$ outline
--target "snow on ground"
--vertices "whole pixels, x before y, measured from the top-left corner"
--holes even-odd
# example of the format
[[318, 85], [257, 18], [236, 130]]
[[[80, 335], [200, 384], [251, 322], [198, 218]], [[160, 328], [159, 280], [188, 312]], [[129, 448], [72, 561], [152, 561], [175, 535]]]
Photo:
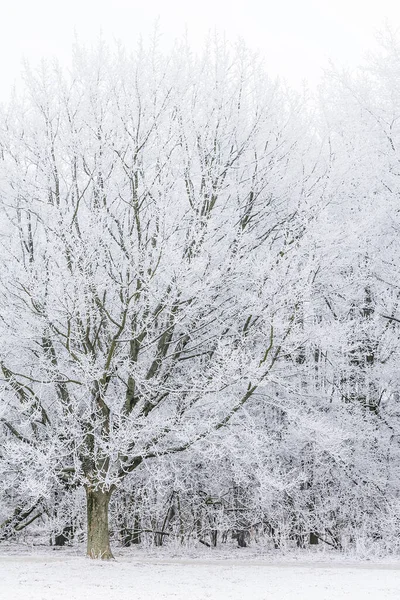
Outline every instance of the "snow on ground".
[[400, 563], [334, 562], [272, 560], [268, 557], [213, 558], [209, 556], [197, 558], [175, 558], [138, 551], [122, 553], [115, 561], [106, 562], [90, 560], [64, 549], [53, 551], [49, 549], [39, 551], [10, 552], [0, 546], [0, 600], [232, 600], [391, 600], [400, 600]]

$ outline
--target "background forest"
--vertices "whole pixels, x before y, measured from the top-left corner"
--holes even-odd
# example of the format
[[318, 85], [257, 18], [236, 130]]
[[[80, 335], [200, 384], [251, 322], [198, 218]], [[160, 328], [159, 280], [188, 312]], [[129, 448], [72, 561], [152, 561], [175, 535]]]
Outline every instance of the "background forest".
[[111, 558], [109, 533], [114, 544], [184, 544], [259, 543], [281, 549], [320, 543], [338, 550], [396, 552], [400, 550], [400, 237], [400, 44], [389, 33], [382, 36], [380, 52], [355, 73], [332, 70], [324, 76], [317, 95], [299, 94], [267, 76], [261, 61], [241, 44], [230, 46], [215, 38], [196, 56], [184, 42], [167, 56], [151, 43], [130, 56], [122, 49], [74, 47], [73, 68], [68, 72], [50, 63], [25, 71], [25, 86], [0, 113], [0, 541], [35, 535], [53, 544], [87, 540], [87, 553], [94, 558]]

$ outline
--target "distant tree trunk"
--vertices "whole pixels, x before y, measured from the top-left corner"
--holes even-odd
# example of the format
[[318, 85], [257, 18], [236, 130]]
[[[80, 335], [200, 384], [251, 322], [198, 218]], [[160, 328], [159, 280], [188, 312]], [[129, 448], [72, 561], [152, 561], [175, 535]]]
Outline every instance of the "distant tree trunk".
[[318, 545], [319, 541], [318, 535], [314, 532], [310, 532], [310, 534], [309, 541], [310, 545]]
[[[138, 513], [134, 513], [133, 528], [130, 528], [125, 525], [121, 530], [121, 536], [124, 547], [129, 547], [133, 544], [141, 544], [141, 532], [140, 517]], [[155, 544], [158, 545], [163, 545], [161, 544]]]
[[[70, 542], [74, 536], [74, 529], [73, 525], [68, 525], [63, 528], [62, 532], [54, 536], [54, 546], [63, 546], [66, 544], [70, 543]], [[51, 541], [51, 546], [52, 544], [52, 539]]]
[[243, 548], [247, 547], [248, 544], [249, 532], [245, 530], [240, 530], [236, 532], [235, 536], [239, 547]]
[[212, 546], [215, 547], [217, 546], [218, 534], [218, 530], [216, 529], [211, 529], [210, 533], [211, 543]]
[[141, 536], [140, 531], [141, 527], [140, 522], [140, 518], [139, 513], [135, 513], [134, 520], [134, 526], [133, 530], [131, 543], [134, 544], [140, 544], [141, 542]]
[[109, 502], [113, 491], [95, 490], [86, 486], [87, 510], [87, 556], [96, 559], [111, 559], [113, 556], [110, 548], [109, 535], [108, 512]]

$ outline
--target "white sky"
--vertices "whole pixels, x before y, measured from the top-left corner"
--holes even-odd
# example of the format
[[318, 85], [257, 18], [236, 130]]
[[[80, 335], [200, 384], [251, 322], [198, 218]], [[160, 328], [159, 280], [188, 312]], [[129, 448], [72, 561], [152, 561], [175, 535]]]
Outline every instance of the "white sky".
[[7, 97], [11, 86], [20, 71], [23, 56], [34, 62], [45, 56], [57, 55], [63, 62], [68, 60], [75, 33], [85, 42], [96, 41], [101, 30], [105, 40], [119, 39], [128, 47], [134, 47], [140, 33], [145, 35], [152, 31], [158, 17], [160, 30], [166, 43], [181, 35], [186, 28], [194, 46], [198, 47], [207, 32], [216, 28], [229, 39], [244, 38], [250, 47], [259, 48], [265, 56], [269, 72], [273, 75], [279, 74], [298, 87], [304, 78], [314, 85], [329, 57], [336, 62], [354, 65], [360, 61], [367, 50], [373, 48], [375, 31], [382, 28], [386, 19], [392, 28], [400, 28], [400, 0], [196, 0], [85, 0], [3, 0], [0, 27], [0, 63], [1, 73], [0, 98]]

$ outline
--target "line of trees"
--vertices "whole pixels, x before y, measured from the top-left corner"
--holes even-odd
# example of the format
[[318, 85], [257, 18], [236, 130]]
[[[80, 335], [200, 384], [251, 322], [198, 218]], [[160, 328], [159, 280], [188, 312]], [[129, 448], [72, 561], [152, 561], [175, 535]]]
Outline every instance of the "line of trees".
[[[133, 56], [101, 46], [92, 51], [76, 46], [71, 72], [47, 64], [26, 73], [24, 93], [13, 98], [0, 117], [0, 540], [39, 521], [61, 544], [86, 522], [87, 556], [111, 559], [110, 528], [128, 545], [151, 535], [157, 545], [169, 537], [214, 545], [230, 531], [243, 547], [251, 536], [269, 535], [282, 549], [291, 537], [300, 545], [322, 541], [338, 549], [379, 539], [392, 551], [398, 547], [400, 517], [398, 356], [399, 322], [398, 240], [400, 65], [397, 42], [388, 34], [370, 67], [354, 74], [330, 72], [321, 88], [318, 107], [267, 77], [259, 60], [240, 44], [232, 49], [216, 40], [196, 57], [185, 44], [165, 56], [155, 47], [140, 47]], [[86, 518], [82, 517], [83, 496], [86, 500]]]

